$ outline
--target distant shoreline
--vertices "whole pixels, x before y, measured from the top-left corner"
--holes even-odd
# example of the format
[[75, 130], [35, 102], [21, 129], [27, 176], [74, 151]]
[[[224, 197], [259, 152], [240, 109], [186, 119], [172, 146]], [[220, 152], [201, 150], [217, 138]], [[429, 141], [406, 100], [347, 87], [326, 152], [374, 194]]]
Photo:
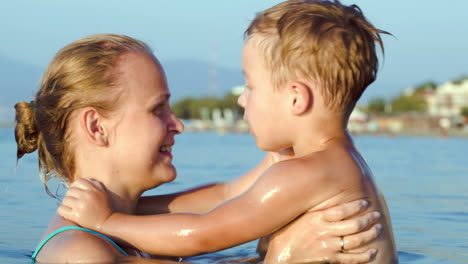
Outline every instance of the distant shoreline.
[[[449, 138], [468, 138], [468, 131], [466, 131], [455, 129], [450, 129], [443, 134], [438, 130], [421, 130], [417, 131], [413, 130], [402, 130], [398, 132], [393, 133], [385, 132], [350, 132], [354, 136], [377, 136], [400, 137], [426, 137]], [[247, 134], [249, 131], [237, 128], [215, 128], [197, 129], [186, 127], [183, 133], [216, 133], [221, 135], [226, 134]]]
[[[395, 133], [378, 132], [374, 133], [364, 132], [360, 133], [352, 132], [351, 134], [354, 136], [378, 136], [401, 137], [427, 137], [450, 138], [468, 138], [468, 131], [461, 130], [457, 129], [449, 129], [446, 133], [442, 134], [440, 131], [432, 130], [407, 131], [403, 130], [399, 132]], [[244, 134], [248, 133], [248, 131], [241, 129], [218, 128], [194, 129], [186, 126], [184, 133], [212, 133], [214, 132], [221, 135], [226, 134]], [[2, 124], [0, 121], [0, 129], [14, 129], [15, 127], [14, 123], [3, 122]]]

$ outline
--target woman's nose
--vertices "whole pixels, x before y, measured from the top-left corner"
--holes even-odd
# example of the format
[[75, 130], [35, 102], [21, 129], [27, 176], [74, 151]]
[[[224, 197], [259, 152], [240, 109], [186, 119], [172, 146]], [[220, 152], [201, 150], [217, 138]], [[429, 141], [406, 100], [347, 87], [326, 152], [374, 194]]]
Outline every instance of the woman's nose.
[[172, 125], [171, 130], [178, 134], [182, 133], [184, 130], [184, 126], [181, 120], [179, 118], [178, 119], [174, 113], [172, 113], [171, 120]]

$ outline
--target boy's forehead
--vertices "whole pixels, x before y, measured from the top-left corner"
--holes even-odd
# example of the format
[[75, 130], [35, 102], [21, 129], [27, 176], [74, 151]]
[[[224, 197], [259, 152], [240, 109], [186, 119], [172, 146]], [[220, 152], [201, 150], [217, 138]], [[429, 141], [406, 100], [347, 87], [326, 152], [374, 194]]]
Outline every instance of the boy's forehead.
[[268, 48], [266, 41], [270, 41], [266, 37], [256, 34], [251, 36], [245, 41], [242, 53], [242, 66], [245, 76], [248, 76], [248, 72], [254, 69], [258, 69], [258, 67], [267, 68], [266, 54], [265, 53]]
[[261, 34], [253, 34], [255, 35], [250, 35], [244, 43], [244, 49], [251, 48], [258, 48], [261, 42], [261, 41], [265, 39], [265, 37], [260, 35]]
[[263, 57], [262, 54], [264, 53], [260, 52], [259, 45], [259, 41], [258, 37], [249, 37], [244, 43], [244, 44], [242, 52], [242, 63], [244, 67], [244, 72], [245, 70], [246, 64], [248, 64], [250, 60], [255, 60]]

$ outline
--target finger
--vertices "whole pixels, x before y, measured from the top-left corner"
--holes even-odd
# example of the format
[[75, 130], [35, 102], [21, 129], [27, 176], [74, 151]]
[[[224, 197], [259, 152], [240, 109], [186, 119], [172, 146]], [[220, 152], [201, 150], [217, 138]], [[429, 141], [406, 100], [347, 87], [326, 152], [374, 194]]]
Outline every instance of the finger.
[[346, 220], [330, 224], [329, 228], [331, 233], [336, 236], [345, 236], [358, 233], [368, 229], [380, 219], [381, 214], [376, 211], [365, 214], [365, 215], [361, 216], [348, 220]]
[[72, 209], [72, 208], [62, 204], [58, 207], [57, 212], [59, 215], [66, 219], [70, 219], [70, 216], [71, 218], [73, 212]]
[[80, 189], [85, 190], [93, 189], [95, 188], [94, 184], [90, 181], [82, 178], [80, 178], [76, 180], [69, 186], [71, 187]]
[[375, 259], [376, 255], [377, 255], [378, 251], [377, 249], [370, 249], [365, 252], [361, 253], [338, 253], [336, 257], [337, 262], [340, 263], [356, 263], [354, 264], [361, 263], [366, 263], [370, 262]]
[[346, 219], [359, 213], [363, 212], [368, 208], [369, 204], [369, 202], [365, 200], [357, 200], [355, 201], [354, 201], [343, 204], [327, 209], [322, 212], [323, 214], [323, 219], [330, 222], [340, 221], [341, 220]]
[[[360, 233], [343, 237], [344, 249], [345, 250], [349, 250], [357, 248], [362, 246], [372, 241], [380, 235], [382, 231], [382, 226], [381, 224], [377, 224], [371, 228], [370, 229]], [[341, 244], [340, 247], [341, 249]]]
[[78, 198], [82, 196], [85, 191], [85, 190], [82, 189], [74, 186], [70, 186], [65, 195], [65, 197], [71, 197]]
[[87, 181], [93, 186], [97, 189], [103, 191], [105, 191], [105, 189], [104, 185], [100, 182], [96, 180], [88, 178], [83, 179]]
[[74, 197], [70, 196], [65, 196], [62, 200], [61, 205], [67, 206], [68, 207], [73, 208], [76, 203], [77, 203], [78, 199]]

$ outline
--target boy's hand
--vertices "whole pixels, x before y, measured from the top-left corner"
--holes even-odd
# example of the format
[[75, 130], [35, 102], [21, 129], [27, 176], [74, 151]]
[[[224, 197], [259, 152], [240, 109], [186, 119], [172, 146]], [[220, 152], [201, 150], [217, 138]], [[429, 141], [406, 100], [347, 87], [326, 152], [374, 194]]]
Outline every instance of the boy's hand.
[[[360, 253], [349, 253], [348, 251], [358, 248], [374, 240], [381, 232], [381, 225], [377, 223], [380, 217], [379, 212], [371, 212], [358, 217], [358, 215], [366, 210], [369, 204], [366, 201], [360, 200], [331, 208], [321, 211], [307, 213], [285, 227], [276, 232], [272, 235], [266, 258], [264, 263], [320, 263], [324, 261], [331, 263], [366, 263], [374, 259], [377, 253], [377, 249], [368, 249], [364, 251], [357, 251]], [[342, 248], [342, 240], [343, 238], [344, 250]]]
[[112, 213], [111, 203], [104, 186], [99, 182], [88, 179], [76, 179], [70, 186], [61, 204], [58, 209], [58, 214], [66, 219], [74, 222], [83, 227], [91, 229], [98, 230]]

